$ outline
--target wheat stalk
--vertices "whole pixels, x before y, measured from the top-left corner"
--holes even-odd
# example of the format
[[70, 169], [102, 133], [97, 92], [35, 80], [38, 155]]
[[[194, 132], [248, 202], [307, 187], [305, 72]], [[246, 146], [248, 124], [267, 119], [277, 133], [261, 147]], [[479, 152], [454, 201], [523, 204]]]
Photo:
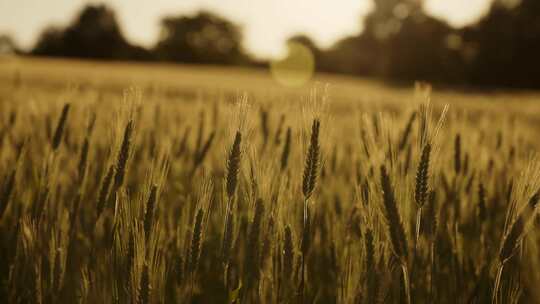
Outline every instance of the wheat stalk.
[[419, 237], [420, 233], [422, 214], [422, 209], [426, 201], [428, 190], [429, 166], [430, 158], [431, 146], [428, 142], [422, 150], [421, 158], [417, 168], [416, 178], [415, 195], [415, 200], [417, 207], [416, 227], [415, 240], [415, 247], [418, 242]]
[[150, 235], [151, 233], [154, 220], [154, 211], [157, 199], [157, 185], [153, 185], [151, 188], [149, 197], [148, 198], [146, 205], [146, 211], [144, 219], [144, 225], [145, 237], [147, 244], [149, 241]]
[[454, 168], [456, 175], [459, 175], [461, 171], [462, 165], [461, 154], [462, 156], [461, 147], [461, 137], [459, 133], [455, 135], [454, 146]]
[[540, 200], [540, 190], [537, 190], [531, 197], [526, 205], [519, 213], [503, 239], [499, 253], [498, 266], [496, 278], [494, 285], [492, 303], [498, 303], [498, 295], [504, 266], [515, 253], [517, 248], [519, 247], [526, 233], [528, 224], [534, 217], [536, 208]]
[[125, 128], [121, 146], [117, 157], [115, 174], [113, 188], [113, 192], [116, 192], [123, 185], [126, 173], [128, 160], [129, 158], [132, 138], [133, 128], [133, 121], [129, 120]]
[[388, 223], [389, 231], [393, 252], [400, 262], [403, 274], [404, 281], [404, 285], [406, 292], [407, 303], [411, 304], [410, 290], [410, 286], [407, 263], [408, 249], [406, 236], [399, 214], [391, 182], [384, 165], [380, 166], [381, 176], [381, 183], [383, 195], [383, 201], [385, 209], [385, 215]]
[[4, 182], [4, 184], [2, 188], [2, 192], [0, 194], [0, 220], [1, 220], [4, 214], [7, 209], [10, 199], [14, 190], [15, 186], [16, 169], [13, 169]]
[[306, 157], [306, 161], [304, 169], [302, 189], [305, 200], [308, 200], [311, 196], [315, 187], [317, 179], [318, 173], [320, 148], [319, 145], [319, 138], [320, 122], [318, 119], [314, 119], [312, 126], [310, 144]]
[[55, 130], [53, 138], [51, 143], [53, 151], [57, 149], [61, 143], [62, 137], [64, 133], [65, 127], [67, 120], [70, 107], [70, 103], [66, 103], [63, 107], [61, 115], [58, 121], [57, 126]]
[[107, 173], [103, 179], [101, 185], [98, 196], [97, 207], [97, 218], [100, 218], [99, 217], [103, 211], [107, 202], [108, 202], [109, 191], [112, 181], [114, 173], [114, 167], [112, 164], [107, 171]]
[[280, 165], [281, 171], [284, 171], [287, 167], [290, 152], [291, 146], [291, 129], [292, 128], [288, 127], [286, 132], [285, 143], [284, 143], [281, 157], [281, 161]]

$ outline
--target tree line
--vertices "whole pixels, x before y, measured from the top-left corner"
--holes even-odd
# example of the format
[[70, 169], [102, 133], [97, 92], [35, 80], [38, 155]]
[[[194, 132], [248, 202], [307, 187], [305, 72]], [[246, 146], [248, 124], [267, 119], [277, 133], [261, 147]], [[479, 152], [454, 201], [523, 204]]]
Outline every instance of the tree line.
[[[425, 13], [421, 0], [374, 0], [374, 9], [363, 21], [363, 31], [359, 34], [342, 38], [328, 49], [320, 49], [307, 35], [296, 35], [288, 40], [301, 43], [312, 51], [318, 71], [377, 77], [398, 82], [420, 80], [433, 82], [465, 85], [540, 88], [540, 0], [494, 0], [487, 14], [476, 23], [462, 28], [454, 28], [443, 21]], [[192, 16], [166, 16], [161, 21], [161, 34], [154, 47], [146, 48], [129, 43], [123, 35], [112, 9], [104, 5], [89, 5], [84, 7], [71, 24], [64, 28], [49, 27], [44, 30], [29, 53], [33, 55], [122, 60], [165, 61], [202, 64], [235, 65], [263, 65], [267, 63], [255, 60], [242, 46], [242, 29], [237, 24], [213, 13], [204, 11]]]

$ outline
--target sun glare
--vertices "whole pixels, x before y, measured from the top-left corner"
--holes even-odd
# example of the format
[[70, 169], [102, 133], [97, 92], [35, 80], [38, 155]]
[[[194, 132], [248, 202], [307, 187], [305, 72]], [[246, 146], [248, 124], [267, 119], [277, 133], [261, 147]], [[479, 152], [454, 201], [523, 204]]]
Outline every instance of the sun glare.
[[298, 87], [304, 85], [310, 80], [314, 73], [315, 67], [315, 59], [311, 50], [300, 43], [296, 42], [290, 42], [287, 44], [288, 52], [285, 58], [278, 60], [272, 62], [270, 66], [271, 73], [274, 79], [279, 83], [285, 86], [292, 87]]

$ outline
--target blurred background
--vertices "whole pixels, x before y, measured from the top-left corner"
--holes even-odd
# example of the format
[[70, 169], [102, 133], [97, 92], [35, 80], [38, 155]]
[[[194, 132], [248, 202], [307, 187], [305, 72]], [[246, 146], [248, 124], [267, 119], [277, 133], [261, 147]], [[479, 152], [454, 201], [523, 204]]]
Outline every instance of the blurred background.
[[166, 62], [213, 65], [271, 67], [271, 71], [297, 70], [309, 76], [314, 71], [377, 78], [394, 84], [408, 84], [417, 80], [447, 85], [480, 88], [540, 88], [540, 0], [377, 0], [338, 1], [280, 0], [170, 0], [148, 1], [136, 0], [92, 1], [54, 0], [0, 0], [0, 52], [3, 56], [22, 55], [125, 61]]

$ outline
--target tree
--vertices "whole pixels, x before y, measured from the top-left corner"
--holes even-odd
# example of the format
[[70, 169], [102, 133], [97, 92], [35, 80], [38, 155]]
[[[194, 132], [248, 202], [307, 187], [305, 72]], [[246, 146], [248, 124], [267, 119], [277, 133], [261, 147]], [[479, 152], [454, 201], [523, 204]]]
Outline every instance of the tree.
[[534, 0], [523, 0], [514, 5], [508, 5], [506, 1], [499, 0], [494, 2], [489, 12], [479, 23], [464, 30], [466, 40], [476, 45], [476, 54], [470, 68], [470, 81], [477, 84], [486, 85], [497, 85], [519, 87], [540, 87], [540, 1]]
[[123, 36], [113, 11], [104, 5], [90, 5], [85, 7], [71, 25], [63, 30], [59, 28], [49, 27], [42, 33], [32, 53], [37, 55], [58, 56], [86, 58], [109, 59], [144, 59], [150, 57], [148, 52], [141, 48], [130, 45]]
[[0, 55], [5, 54], [15, 54], [20, 52], [19, 49], [16, 44], [12, 37], [6, 34], [0, 34]]
[[376, 63], [380, 58], [378, 51], [380, 43], [374, 39], [371, 35], [362, 34], [362, 35], [353, 36], [344, 38], [335, 43], [330, 49], [323, 51], [322, 60], [321, 64], [319, 66], [325, 71], [336, 73], [341, 73], [363, 75], [376, 75]]
[[156, 55], [162, 60], [192, 63], [229, 64], [236, 64], [246, 62], [246, 57], [242, 51], [241, 43], [242, 37], [240, 29], [238, 26], [218, 16], [208, 12], [200, 12], [195, 16], [191, 17], [181, 16], [167, 17], [162, 20], [161, 25], [161, 36], [155, 48]]
[[60, 28], [50, 26], [44, 29], [40, 35], [36, 44], [31, 52], [31, 53], [35, 55], [46, 56], [62, 56], [64, 49], [63, 30], [59, 29]]
[[457, 30], [453, 29], [444, 22], [427, 15], [424, 11], [420, 0], [374, 0], [374, 9], [364, 21], [364, 29], [361, 34], [340, 40], [331, 48], [323, 53], [324, 70], [382, 77], [388, 79], [403, 81], [424, 80], [446, 82], [452, 82], [459, 81], [465, 72], [463, 55], [460, 49], [461, 36]]

